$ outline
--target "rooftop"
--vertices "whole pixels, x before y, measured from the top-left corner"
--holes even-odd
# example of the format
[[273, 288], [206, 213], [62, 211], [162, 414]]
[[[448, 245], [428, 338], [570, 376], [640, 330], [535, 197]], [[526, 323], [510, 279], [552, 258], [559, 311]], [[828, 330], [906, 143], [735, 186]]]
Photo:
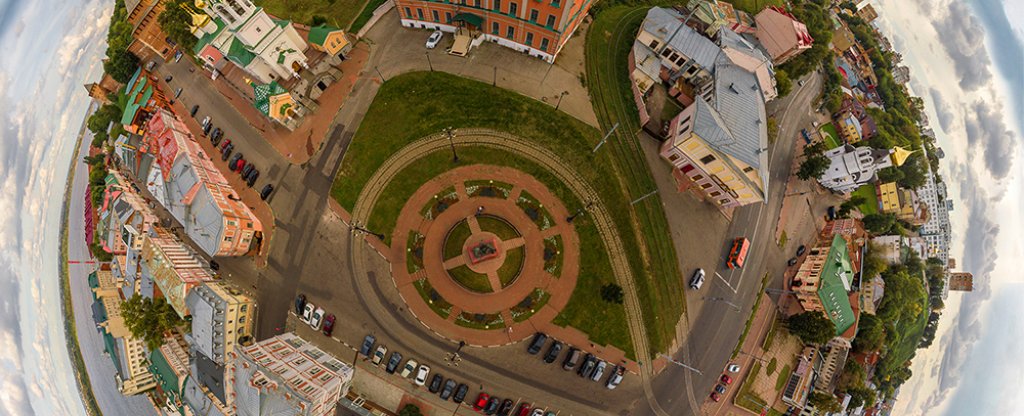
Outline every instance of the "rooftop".
[[695, 61], [699, 65], [711, 71], [714, 67], [717, 59], [721, 53], [721, 49], [706, 37], [681, 22], [686, 18], [673, 9], [654, 7], [649, 10], [643, 24], [643, 30], [654, 35], [658, 38], [665, 40], [673, 49]]
[[846, 241], [841, 235], [835, 235], [829, 248], [828, 257], [819, 276], [819, 288], [817, 293], [826, 314], [836, 327], [836, 335], [841, 335], [854, 324], [856, 317], [850, 303], [848, 294], [854, 277], [854, 273], [851, 263]]

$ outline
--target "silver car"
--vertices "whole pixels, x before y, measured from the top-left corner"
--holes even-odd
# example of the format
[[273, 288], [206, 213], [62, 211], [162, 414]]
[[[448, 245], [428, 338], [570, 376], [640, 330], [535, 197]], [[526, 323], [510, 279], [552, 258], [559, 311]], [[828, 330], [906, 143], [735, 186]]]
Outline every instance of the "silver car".
[[426, 43], [426, 49], [434, 49], [440, 42], [443, 36], [443, 32], [439, 30], [435, 30], [429, 37]]
[[599, 381], [602, 377], [607, 366], [606, 362], [602, 360], [599, 360], [591, 376], [591, 381]]
[[699, 290], [701, 287], [705, 279], [705, 273], [703, 269], [697, 269], [691, 279], [689, 283], [689, 287], [694, 290]]

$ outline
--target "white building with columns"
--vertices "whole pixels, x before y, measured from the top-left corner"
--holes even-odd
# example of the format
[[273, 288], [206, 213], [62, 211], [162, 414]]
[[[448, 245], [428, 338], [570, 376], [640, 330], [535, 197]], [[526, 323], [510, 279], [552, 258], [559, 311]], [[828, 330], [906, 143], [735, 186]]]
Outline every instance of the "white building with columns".
[[[256, 6], [249, 0], [196, 0], [195, 5], [211, 17], [193, 32], [199, 39], [194, 51], [203, 59], [224, 58], [234, 63], [245, 70], [261, 83], [298, 77], [301, 70], [308, 67], [305, 51], [308, 45], [292, 25], [290, 21], [271, 18], [261, 7]], [[218, 62], [207, 62], [212, 67], [217, 67]], [[216, 49], [217, 53], [212, 53], [211, 48]]]

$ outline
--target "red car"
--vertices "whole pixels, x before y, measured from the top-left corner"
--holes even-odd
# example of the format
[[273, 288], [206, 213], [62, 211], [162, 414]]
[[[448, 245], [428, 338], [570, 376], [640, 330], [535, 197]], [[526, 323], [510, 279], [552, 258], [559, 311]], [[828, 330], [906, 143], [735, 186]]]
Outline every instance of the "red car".
[[531, 408], [531, 404], [529, 403], [522, 403], [519, 407], [517, 414], [519, 416], [529, 416], [529, 415]]
[[719, 402], [721, 400], [721, 396], [717, 393], [713, 392], [710, 394], [710, 398], [715, 402]]
[[322, 328], [322, 333], [326, 336], [331, 336], [333, 330], [333, 326], [335, 322], [335, 315], [331, 314], [327, 314], [323, 321]]
[[246, 163], [246, 161], [242, 158], [240, 158], [237, 162], [235, 166], [232, 167], [234, 171], [239, 172], [243, 169]]
[[473, 406], [475, 410], [480, 411], [485, 407], [490, 397], [487, 393], [481, 392], [478, 396]]
[[730, 376], [723, 374], [720, 379], [723, 384], [730, 385], [733, 381], [733, 380]]
[[221, 151], [228, 147], [229, 144], [231, 144], [231, 140], [227, 139], [221, 143], [219, 147]]

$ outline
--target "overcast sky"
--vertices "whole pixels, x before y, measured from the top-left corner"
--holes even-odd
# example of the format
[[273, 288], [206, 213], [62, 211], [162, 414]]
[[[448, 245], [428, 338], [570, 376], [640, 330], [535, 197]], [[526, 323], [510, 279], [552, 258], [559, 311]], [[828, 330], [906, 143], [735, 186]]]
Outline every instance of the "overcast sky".
[[113, 3], [109, 0], [0, 0], [0, 97], [0, 196], [0, 284], [0, 415], [85, 415], [74, 380], [64, 336], [57, 270], [57, 257], [63, 194], [75, 139], [88, 104], [88, 98], [82, 85], [100, 74], [99, 59], [104, 49], [105, 30]]
[[952, 257], [958, 259], [958, 268], [975, 273], [975, 292], [964, 294], [950, 293], [935, 343], [927, 350], [919, 350], [913, 364], [914, 377], [903, 386], [894, 414], [907, 415], [1024, 414], [1024, 361], [1018, 358], [1024, 347], [1024, 323], [1019, 306], [1024, 294], [1024, 282], [1015, 259], [1021, 258], [1022, 182], [1020, 134], [1024, 129], [1024, 40], [1024, 2], [1017, 0], [872, 0], [881, 15], [876, 25], [889, 36], [911, 70], [912, 90], [925, 100], [930, 118], [946, 155], [942, 174], [951, 188], [954, 201]]

